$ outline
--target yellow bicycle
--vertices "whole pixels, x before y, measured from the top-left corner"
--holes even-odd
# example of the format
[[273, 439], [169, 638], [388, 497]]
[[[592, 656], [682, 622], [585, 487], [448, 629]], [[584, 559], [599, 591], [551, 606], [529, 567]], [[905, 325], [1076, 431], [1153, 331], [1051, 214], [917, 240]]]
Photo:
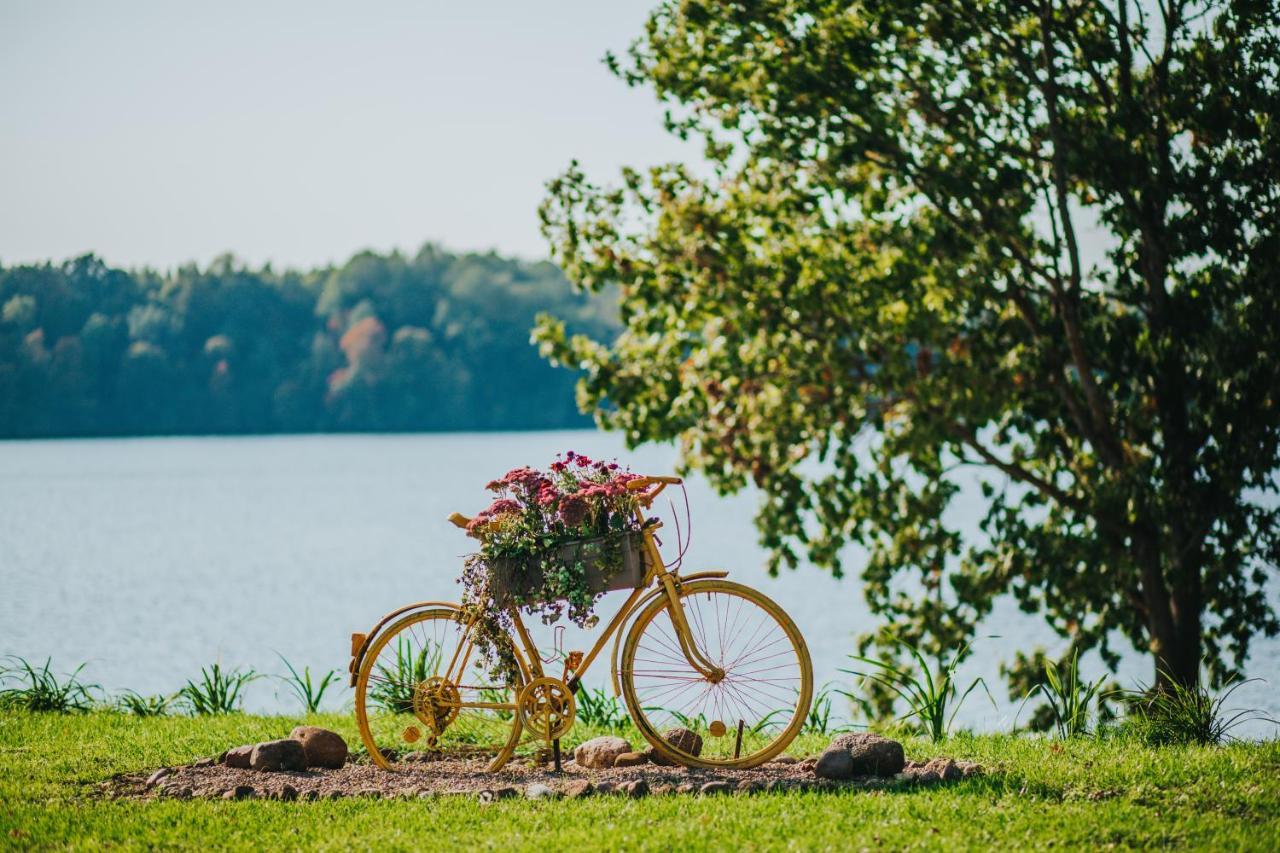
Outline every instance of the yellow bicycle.
[[[649, 476], [630, 481], [627, 488], [640, 492], [636, 514], [642, 525], [643, 577], [587, 653], [567, 654], [562, 674], [549, 674], [516, 606], [510, 608], [515, 635], [508, 637], [520, 674], [508, 683], [493, 683], [473, 658], [475, 616], [453, 602], [419, 602], [389, 613], [369, 632], [352, 635], [350, 670], [360, 735], [373, 761], [388, 771], [401, 761], [430, 758], [433, 754], [491, 756], [490, 772], [503, 768], [526, 737], [557, 746], [573, 725], [582, 678], [610, 640], [613, 695], [620, 695], [636, 728], [664, 760], [686, 766], [746, 768], [764, 763], [784, 751], [802, 727], [812, 698], [812, 665], [805, 641], [789, 616], [771, 599], [750, 587], [726, 580], [727, 571], [710, 571], [684, 576], [664, 563], [653, 532], [662, 525], [645, 521], [643, 512], [668, 485], [682, 483], [677, 477]], [[463, 528], [471, 520], [455, 512], [449, 520]]]

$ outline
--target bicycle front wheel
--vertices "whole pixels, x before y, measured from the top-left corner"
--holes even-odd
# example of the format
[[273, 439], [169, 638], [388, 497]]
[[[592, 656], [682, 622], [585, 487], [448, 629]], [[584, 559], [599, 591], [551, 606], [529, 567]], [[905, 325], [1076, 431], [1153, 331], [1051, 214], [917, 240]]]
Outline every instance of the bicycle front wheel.
[[[812, 699], [812, 664], [803, 637], [787, 614], [772, 599], [749, 587], [723, 580], [704, 580], [681, 585], [679, 599], [690, 638], [705, 658], [724, 672], [720, 677], [704, 676], [686, 659], [667, 595], [657, 597], [635, 620], [626, 638], [619, 673], [624, 700], [637, 727], [658, 753], [670, 761], [693, 767], [753, 767], [784, 751], [802, 728]], [[696, 739], [674, 730], [691, 730]]]

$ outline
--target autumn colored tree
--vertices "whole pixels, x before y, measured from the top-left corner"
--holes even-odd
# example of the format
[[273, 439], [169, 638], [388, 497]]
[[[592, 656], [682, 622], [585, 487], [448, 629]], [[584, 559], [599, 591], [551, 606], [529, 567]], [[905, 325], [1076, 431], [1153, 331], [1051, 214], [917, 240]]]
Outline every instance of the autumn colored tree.
[[[673, 133], [705, 140], [706, 165], [627, 170], [618, 186], [596, 186], [576, 166], [551, 184], [542, 217], [558, 261], [580, 287], [620, 286], [624, 332], [609, 342], [570, 336], [549, 318], [537, 332], [549, 358], [583, 370], [579, 402], [632, 441], [679, 438], [685, 463], [729, 491], [753, 481], [764, 496], [757, 523], [775, 569], [805, 558], [839, 572], [847, 545], [869, 549], [860, 573], [869, 603], [896, 635], [937, 652], [958, 648], [1003, 594], [1042, 616], [1076, 648], [1096, 648], [1114, 666], [1117, 636], [1152, 654], [1159, 681], [1197, 682], [1203, 661], [1217, 680], [1244, 663], [1253, 636], [1280, 628], [1265, 591], [1280, 554], [1276, 500], [1280, 407], [1280, 11], [1275, 0], [970, 0], [966, 2], [686, 2], [662, 4], [626, 58], [609, 60], [626, 81], [657, 90]], [[943, 516], [956, 500], [961, 469], [981, 474], [982, 540], [964, 540]]]

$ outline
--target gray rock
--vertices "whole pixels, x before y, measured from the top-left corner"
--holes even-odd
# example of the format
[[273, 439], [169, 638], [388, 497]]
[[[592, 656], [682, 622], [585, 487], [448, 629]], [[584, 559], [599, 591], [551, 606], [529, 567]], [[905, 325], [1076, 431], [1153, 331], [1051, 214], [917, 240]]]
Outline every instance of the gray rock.
[[291, 785], [286, 784], [281, 790], [280, 795], [280, 799], [284, 801], [293, 801], [298, 799], [299, 793], [297, 789]]
[[758, 781], [747, 779], [743, 779], [738, 782], [736, 789], [739, 794], [752, 794], [764, 790], [764, 784]]
[[731, 793], [734, 789], [733, 783], [726, 781], [713, 781], [705, 783], [701, 787], [699, 792], [703, 795], [709, 795], [726, 794]]
[[299, 726], [294, 728], [290, 734], [291, 739], [299, 741], [303, 747], [307, 767], [316, 767], [334, 769], [340, 769], [344, 766], [348, 753], [348, 747], [344, 739], [333, 731], [314, 726]]
[[516, 797], [519, 793], [516, 788], [508, 786], [499, 788], [480, 791], [477, 796], [481, 803], [487, 804], [501, 800]]
[[223, 799], [234, 800], [253, 798], [255, 794], [255, 790], [252, 786], [244, 785], [238, 785], [222, 794]]
[[675, 793], [680, 794], [692, 794], [698, 792], [698, 787], [692, 783], [686, 783], [688, 782], [679, 784], [675, 788]]
[[[681, 751], [694, 756], [699, 756], [703, 745], [702, 738], [696, 733], [686, 728], [676, 727], [662, 733], [663, 740], [671, 746]], [[649, 760], [656, 765], [665, 766], [674, 766], [678, 764], [666, 758], [651, 747], [648, 751]]]
[[215, 757], [205, 757], [193, 762], [192, 767], [197, 768], [206, 768], [214, 766], [220, 762], [219, 758]]
[[592, 769], [605, 769], [613, 767], [618, 756], [633, 751], [630, 743], [622, 738], [614, 736], [601, 736], [589, 740], [579, 745], [574, 752], [574, 762], [580, 767]]
[[300, 771], [306, 769], [306, 759], [303, 747], [299, 741], [291, 739], [272, 740], [254, 745], [250, 758], [250, 768], [257, 771], [269, 772], [286, 771]]
[[533, 783], [526, 787], [524, 796], [528, 799], [553, 799], [557, 797], [557, 792], [549, 786], [539, 783]]
[[149, 776], [145, 783], [147, 790], [157, 785], [161, 781], [174, 773], [173, 769], [168, 767], [162, 767]]
[[614, 793], [616, 789], [615, 783], [610, 782], [601, 782], [595, 785], [594, 790], [595, 793], [601, 795], [606, 795]]
[[239, 746], [228, 750], [223, 755], [222, 760], [226, 767], [245, 769], [250, 769], [251, 756], [255, 745], [253, 744]]
[[793, 756], [783, 754], [776, 757], [769, 762], [770, 764], [783, 765], [793, 765], [799, 763], [800, 759]]
[[[902, 746], [899, 742], [878, 735], [866, 733], [850, 733], [837, 736], [815, 763], [813, 770], [818, 777], [829, 779], [848, 779], [857, 776], [893, 776], [902, 771], [905, 765], [905, 758]], [[842, 753], [847, 756], [848, 760], [838, 757]]]
[[620, 784], [619, 789], [622, 793], [631, 798], [641, 798], [648, 795], [650, 790], [647, 780], [639, 779]]

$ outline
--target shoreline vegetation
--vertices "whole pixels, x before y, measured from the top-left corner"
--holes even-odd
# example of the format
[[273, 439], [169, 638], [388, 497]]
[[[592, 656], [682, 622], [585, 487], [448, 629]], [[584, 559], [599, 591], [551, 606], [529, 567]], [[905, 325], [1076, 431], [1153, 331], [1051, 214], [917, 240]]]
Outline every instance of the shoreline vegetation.
[[415, 254], [360, 252], [342, 265], [304, 270], [253, 269], [227, 255], [202, 268], [191, 264], [165, 273], [111, 267], [92, 254], [57, 263], [0, 266], [0, 439], [529, 430], [588, 427], [591, 422], [574, 405], [575, 373], [549, 365], [529, 340], [537, 314], [552, 311], [583, 333], [608, 337], [616, 328], [616, 300], [609, 296], [576, 294], [553, 263], [513, 260], [493, 254], [453, 254], [429, 243]]

